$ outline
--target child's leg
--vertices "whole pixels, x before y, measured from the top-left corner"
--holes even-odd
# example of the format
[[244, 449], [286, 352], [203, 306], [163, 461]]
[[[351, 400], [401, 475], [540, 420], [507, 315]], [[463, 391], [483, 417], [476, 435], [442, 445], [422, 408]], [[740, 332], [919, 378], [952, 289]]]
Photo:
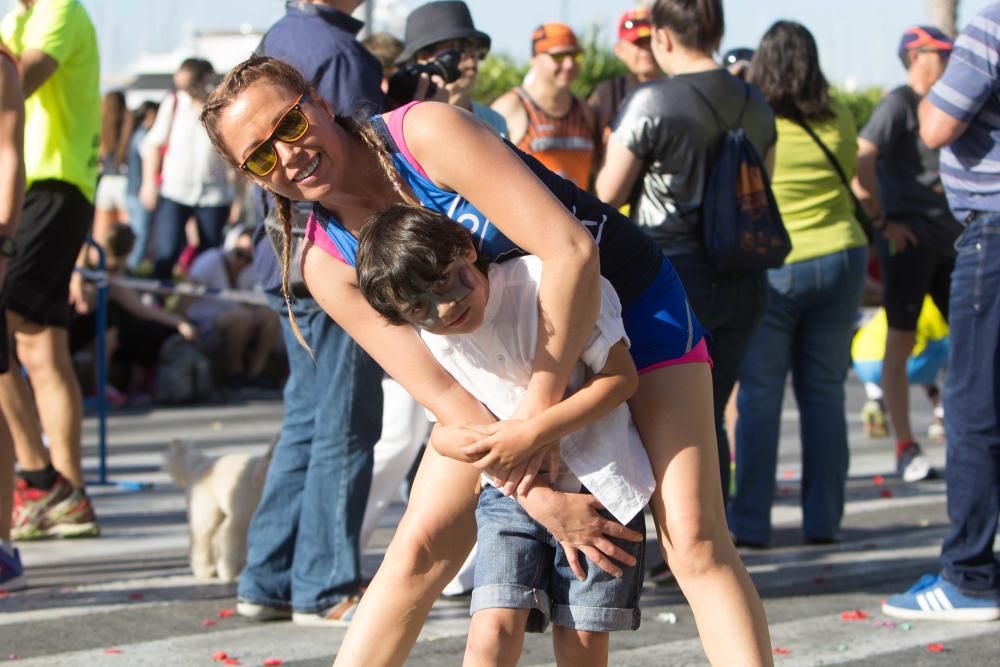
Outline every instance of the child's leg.
[[472, 617], [463, 664], [464, 667], [487, 667], [516, 666], [521, 654], [527, 621], [531, 609], [509, 609], [494, 608], [478, 610]]
[[553, 646], [557, 664], [561, 667], [578, 667], [582, 665], [589, 667], [606, 667], [608, 663], [609, 639], [609, 633], [577, 630], [563, 626], [553, 625]]

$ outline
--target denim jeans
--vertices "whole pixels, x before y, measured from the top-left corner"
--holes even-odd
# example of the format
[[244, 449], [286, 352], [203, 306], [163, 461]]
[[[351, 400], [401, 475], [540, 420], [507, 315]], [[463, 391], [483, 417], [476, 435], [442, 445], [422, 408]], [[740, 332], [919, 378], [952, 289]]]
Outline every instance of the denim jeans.
[[161, 198], [153, 215], [153, 230], [155, 242], [154, 255], [154, 277], [158, 280], [167, 281], [171, 280], [173, 268], [185, 247], [185, 223], [193, 215], [197, 222], [200, 240], [199, 251], [220, 246], [223, 241], [223, 230], [230, 214], [230, 203], [220, 206], [200, 207], [184, 205], [166, 198]]
[[284, 392], [284, 417], [261, 499], [249, 528], [247, 563], [239, 579], [238, 594], [241, 599], [270, 606], [291, 606], [296, 612], [319, 613], [358, 591], [361, 581], [359, 540], [372, 473], [374, 446], [380, 435], [382, 414], [381, 369], [311, 298], [297, 298], [292, 306], [296, 320], [315, 357], [315, 362], [293, 336], [283, 299], [268, 292], [269, 303], [279, 313], [291, 371]]
[[151, 233], [152, 212], [148, 211], [142, 204], [137, 194], [128, 194], [126, 198], [126, 207], [129, 224], [135, 235], [135, 241], [133, 249], [129, 255], [127, 262], [128, 269], [133, 271], [139, 267], [144, 259], [148, 249]]
[[730, 447], [725, 425], [725, 408], [734, 387], [747, 347], [763, 316], [766, 305], [767, 286], [765, 271], [719, 272], [705, 258], [697, 255], [680, 255], [668, 257], [680, 278], [696, 316], [711, 336], [712, 373], [716, 430], [723, 498], [727, 499], [730, 483]]
[[768, 272], [769, 289], [767, 310], [761, 325], [753, 337], [742, 366], [737, 403], [740, 412], [736, 428], [736, 492], [729, 505], [729, 526], [740, 541], [767, 545], [771, 531], [770, 514], [774, 496], [783, 396], [787, 374], [791, 371], [793, 388], [800, 413], [800, 435], [802, 450], [802, 484], [803, 530], [807, 539], [821, 540], [834, 539], [842, 518], [849, 458], [844, 385], [850, 361], [850, 344], [860, 302], [868, 249], [859, 247], [798, 262]]
[[943, 544], [941, 556], [945, 578], [970, 595], [996, 594], [1000, 588], [1000, 565], [993, 550], [1000, 509], [1000, 213], [986, 213], [971, 219], [956, 244], [958, 254], [952, 278], [950, 297], [950, 355], [944, 390], [945, 425], [947, 436], [946, 463], [947, 505], [951, 528]]

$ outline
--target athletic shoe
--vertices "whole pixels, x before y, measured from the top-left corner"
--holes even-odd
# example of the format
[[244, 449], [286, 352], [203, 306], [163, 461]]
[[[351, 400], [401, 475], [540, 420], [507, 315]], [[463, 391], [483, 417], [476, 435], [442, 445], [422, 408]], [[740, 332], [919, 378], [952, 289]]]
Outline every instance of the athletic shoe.
[[60, 474], [51, 488], [47, 490], [32, 488], [24, 479], [18, 479], [15, 489], [11, 536], [14, 541], [36, 540], [52, 537], [97, 537], [100, 532], [90, 500], [82, 489], [76, 489]]
[[922, 577], [905, 593], [888, 598], [882, 605], [883, 614], [897, 618], [911, 620], [974, 621], [987, 621], [1000, 620], [1000, 601], [996, 595], [988, 598], [981, 598], [964, 595], [959, 589], [939, 575], [928, 574]]
[[335, 605], [321, 612], [314, 613], [302, 612], [292, 612], [292, 620], [296, 625], [319, 627], [325, 626], [344, 627], [348, 626], [354, 614], [361, 599], [359, 595], [353, 595], [345, 598]]
[[274, 606], [259, 604], [244, 600], [239, 599], [236, 606], [236, 610], [239, 615], [250, 620], [257, 621], [265, 621], [288, 620], [292, 618], [292, 613], [290, 607], [286, 606]]
[[928, 428], [928, 438], [931, 440], [940, 442], [945, 440], [946, 436], [943, 417], [935, 415], [933, 418], [931, 423]]
[[4, 548], [0, 546], [0, 591], [10, 592], [22, 590], [27, 588], [27, 582], [21, 562], [18, 550], [16, 548], [9, 552]]
[[927, 479], [932, 476], [934, 471], [928, 460], [923, 454], [919, 444], [915, 442], [911, 442], [897, 455], [896, 464], [897, 474], [906, 482], [915, 482]]
[[881, 402], [877, 400], [867, 400], [861, 411], [861, 420], [863, 425], [865, 437], [873, 439], [878, 438], [883, 438], [888, 436], [888, 429], [885, 410]]

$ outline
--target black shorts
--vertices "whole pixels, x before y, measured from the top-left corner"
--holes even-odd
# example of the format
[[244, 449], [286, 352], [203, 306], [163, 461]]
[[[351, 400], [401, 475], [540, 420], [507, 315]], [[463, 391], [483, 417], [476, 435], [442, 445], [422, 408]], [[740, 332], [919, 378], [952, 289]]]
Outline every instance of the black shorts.
[[903, 252], [890, 252], [889, 242], [879, 237], [877, 245], [884, 286], [883, 300], [889, 328], [902, 331], [915, 331], [925, 296], [929, 295], [947, 321], [951, 273], [954, 267], [954, 259], [946, 249], [940, 250], [922, 242], [915, 246], [908, 246]]
[[15, 234], [19, 253], [8, 261], [2, 300], [8, 308], [31, 322], [45, 326], [66, 327], [69, 320], [68, 287], [80, 251], [92, 224], [94, 208], [78, 188], [62, 181], [48, 180], [34, 183], [25, 195], [22, 217]]

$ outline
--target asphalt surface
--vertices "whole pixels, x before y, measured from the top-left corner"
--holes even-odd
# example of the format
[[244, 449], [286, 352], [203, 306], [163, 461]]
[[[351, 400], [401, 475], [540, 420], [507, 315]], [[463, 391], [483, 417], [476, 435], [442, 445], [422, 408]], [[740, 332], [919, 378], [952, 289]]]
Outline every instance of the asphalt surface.
[[[162, 450], [173, 437], [193, 438], [209, 453], [264, 451], [279, 425], [281, 402], [270, 400], [235, 405], [115, 413], [110, 421], [110, 466], [113, 485], [89, 487], [104, 531], [101, 539], [20, 543], [31, 589], [0, 596], [0, 661], [17, 658], [17, 664], [56, 667], [64, 665], [214, 665], [213, 655], [222, 650], [243, 665], [262, 665], [269, 657], [294, 666], [330, 665], [344, 633], [340, 628], [303, 628], [287, 622], [255, 624], [228, 613], [235, 605], [235, 585], [196, 581], [187, 567], [187, 529], [183, 495], [160, 469]], [[785, 401], [774, 523], [777, 528], [772, 549], [741, 552], [766, 605], [778, 665], [1000, 665], [1000, 624], [894, 623], [879, 613], [880, 600], [911, 585], [920, 574], [936, 570], [936, 556], [947, 525], [943, 480], [906, 484], [894, 476], [891, 440], [865, 440], [857, 414], [862, 402], [860, 386], [849, 384], [849, 417], [852, 455], [847, 510], [839, 543], [820, 547], [803, 545], [799, 508], [800, 458], [795, 403]], [[690, 611], [676, 585], [646, 585], [642, 602], [643, 621], [639, 631], [613, 635], [610, 665], [706, 665]], [[443, 599], [436, 604], [407, 665], [460, 665], [468, 623], [468, 598]], [[388, 512], [364, 561], [368, 572], [376, 570], [403, 508], [401, 501]], [[554, 665], [549, 634], [527, 637], [521, 665]], [[95, 421], [89, 417], [85, 426], [86, 466], [95, 471]], [[924, 398], [913, 392], [915, 427], [924, 433], [929, 421]], [[935, 465], [944, 465], [944, 444], [930, 442], [924, 446]], [[845, 622], [840, 613], [860, 609], [868, 618]], [[942, 652], [929, 651], [930, 644], [941, 644]]]

